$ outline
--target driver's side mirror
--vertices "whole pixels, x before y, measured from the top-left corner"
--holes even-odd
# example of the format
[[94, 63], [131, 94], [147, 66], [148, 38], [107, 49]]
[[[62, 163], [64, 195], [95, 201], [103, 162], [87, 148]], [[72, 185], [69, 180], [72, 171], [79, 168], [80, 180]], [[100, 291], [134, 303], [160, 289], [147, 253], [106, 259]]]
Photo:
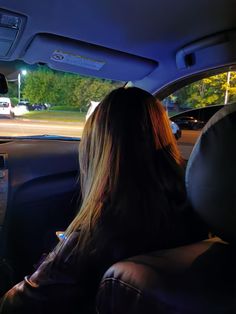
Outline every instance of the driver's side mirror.
[[0, 94], [6, 94], [8, 91], [8, 86], [7, 81], [5, 75], [4, 76], [1, 72], [0, 75]]

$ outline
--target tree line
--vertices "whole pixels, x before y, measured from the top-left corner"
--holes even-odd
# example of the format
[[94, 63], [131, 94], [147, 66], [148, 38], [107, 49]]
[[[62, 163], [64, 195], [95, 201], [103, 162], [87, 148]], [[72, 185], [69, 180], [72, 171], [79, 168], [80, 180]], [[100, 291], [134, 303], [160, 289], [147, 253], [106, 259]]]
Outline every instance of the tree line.
[[[37, 66], [37, 68], [31, 71], [27, 71], [27, 76], [22, 76], [21, 87], [21, 91], [22, 99], [27, 100], [32, 104], [47, 103], [53, 106], [71, 110], [87, 111], [88, 107], [87, 107], [91, 100], [95, 101], [99, 101], [110, 91], [120, 86], [120, 81], [119, 83], [109, 80], [81, 76], [76, 74], [54, 71], [44, 66]], [[8, 96], [16, 100], [17, 94], [17, 84], [12, 82], [9, 86]]]
[[210, 105], [225, 104], [225, 100], [228, 103], [236, 102], [236, 72], [231, 71], [229, 75], [227, 72], [219, 74], [206, 78], [204, 78], [198, 81], [188, 85], [180, 89], [168, 97], [167, 100], [175, 104], [178, 109], [185, 108], [198, 108], [208, 106]]
[[[95, 101], [99, 101], [111, 90], [121, 85], [120, 82], [116, 82], [109, 80], [80, 76], [82, 75], [54, 71], [44, 66], [38, 66], [33, 70], [28, 72], [26, 76], [22, 80], [21, 93], [23, 98], [28, 100], [31, 104], [36, 103], [48, 103], [56, 107], [61, 108], [74, 110], [87, 111], [87, 107], [91, 100]], [[227, 80], [228, 77], [226, 72], [199, 80], [180, 89], [165, 99], [164, 103], [169, 102], [174, 103], [177, 109], [186, 108], [195, 108], [204, 107], [209, 105], [224, 104], [226, 96], [226, 90], [228, 95], [227, 100], [228, 103], [236, 101], [236, 72], [231, 71], [230, 74], [230, 81]], [[9, 83], [9, 89], [8, 96], [12, 98], [16, 104], [17, 101], [17, 83]]]

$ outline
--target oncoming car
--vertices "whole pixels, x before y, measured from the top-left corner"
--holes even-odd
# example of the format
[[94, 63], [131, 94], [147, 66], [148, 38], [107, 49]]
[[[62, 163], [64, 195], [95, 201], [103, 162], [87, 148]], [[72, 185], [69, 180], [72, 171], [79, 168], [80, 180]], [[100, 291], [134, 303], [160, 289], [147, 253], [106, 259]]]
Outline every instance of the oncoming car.
[[[211, 231], [209, 238], [200, 242], [155, 252], [147, 252], [111, 266], [104, 275], [98, 288], [95, 312], [102, 314], [141, 313], [156, 314], [230, 314], [236, 313], [235, 302], [235, 229], [235, 156], [236, 48], [236, 2], [219, 0], [212, 2], [203, 0], [177, 1], [160, 0], [138, 1], [55, 0], [27, 1], [2, 0], [0, 4], [0, 71], [8, 81], [8, 92], [0, 95], [0, 115], [12, 117], [11, 98], [16, 103], [25, 98], [36, 108], [16, 116], [14, 120], [0, 119], [0, 279], [0, 297], [16, 283], [33, 272], [44, 254], [49, 253], [58, 243], [58, 231], [61, 235], [76, 215], [80, 201], [79, 164], [79, 145], [90, 100], [99, 101], [113, 89], [132, 86], [141, 88], [151, 93], [168, 107], [171, 128], [177, 139], [182, 156], [186, 161], [186, 192], [197, 221], [203, 221]], [[182, 111], [181, 103], [191, 109], [220, 105], [220, 110], [213, 114], [208, 122]], [[198, 130], [181, 130], [173, 116], [180, 112], [192, 121], [191, 127]], [[179, 196], [170, 194], [170, 202]]]

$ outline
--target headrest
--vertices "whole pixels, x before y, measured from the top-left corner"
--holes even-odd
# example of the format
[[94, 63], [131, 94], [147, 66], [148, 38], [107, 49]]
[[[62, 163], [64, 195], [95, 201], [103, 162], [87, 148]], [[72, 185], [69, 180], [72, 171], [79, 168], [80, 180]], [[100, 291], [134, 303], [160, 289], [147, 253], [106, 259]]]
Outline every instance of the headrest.
[[186, 176], [186, 186], [189, 199], [192, 204], [194, 209], [209, 226], [214, 233], [223, 239], [230, 242], [236, 241], [236, 104], [227, 105], [216, 113], [208, 122], [202, 131], [202, 133], [195, 145], [187, 165]]

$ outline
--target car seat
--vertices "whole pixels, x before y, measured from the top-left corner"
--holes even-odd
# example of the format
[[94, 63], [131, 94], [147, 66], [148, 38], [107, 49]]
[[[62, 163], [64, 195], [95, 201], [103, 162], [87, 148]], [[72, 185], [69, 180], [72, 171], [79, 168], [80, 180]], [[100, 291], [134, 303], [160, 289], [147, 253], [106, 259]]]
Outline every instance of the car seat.
[[217, 237], [196, 243], [176, 248], [149, 253], [145, 255], [133, 257], [117, 263], [110, 267], [106, 272], [101, 282], [97, 297], [97, 314], [122, 314], [126, 313], [167, 314], [231, 314], [236, 313], [236, 266], [235, 259], [236, 225], [236, 104], [226, 106], [214, 115], [203, 129], [202, 133], [195, 146], [188, 162], [186, 173], [186, 184], [188, 196], [196, 213], [202, 217]]

